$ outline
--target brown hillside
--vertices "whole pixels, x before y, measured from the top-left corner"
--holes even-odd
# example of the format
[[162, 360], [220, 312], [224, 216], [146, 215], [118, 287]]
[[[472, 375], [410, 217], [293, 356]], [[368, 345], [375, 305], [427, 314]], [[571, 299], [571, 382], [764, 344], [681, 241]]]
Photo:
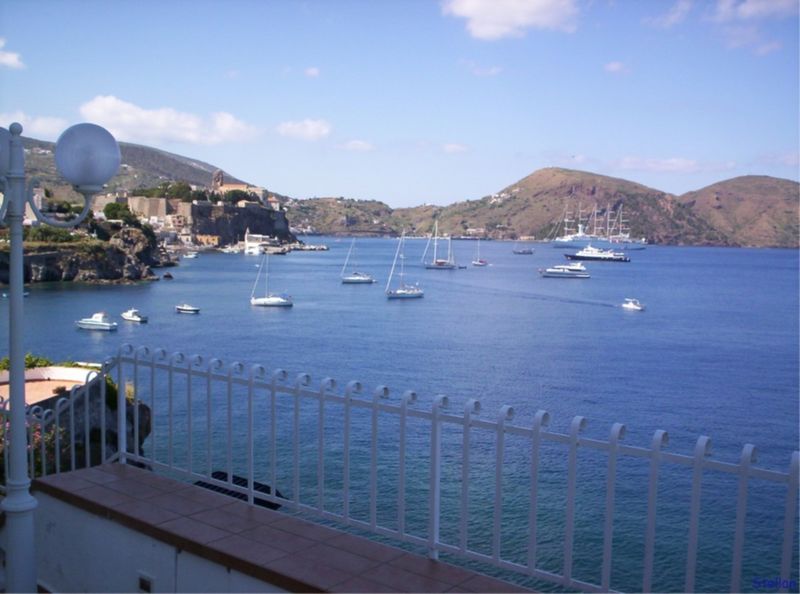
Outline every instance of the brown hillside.
[[799, 208], [800, 204], [800, 184], [794, 181], [766, 176], [742, 176], [714, 184], [700, 190], [687, 193], [679, 197], [680, 201], [693, 209], [696, 214], [704, 219], [722, 233], [734, 239], [738, 245], [800, 248]]
[[[694, 214], [691, 209], [671, 195], [630, 181], [587, 172], [556, 168], [547, 168], [539, 170], [493, 195], [478, 200], [462, 202], [439, 209], [440, 231], [460, 235], [470, 228], [485, 228], [488, 235], [497, 238], [513, 238], [532, 235], [543, 240], [556, 234], [567, 210], [575, 217], [580, 209], [585, 219], [593, 209], [602, 218], [609, 208], [612, 212], [622, 208], [632, 236], [646, 238], [654, 244], [731, 245], [727, 238]], [[421, 231], [426, 231], [426, 223], [421, 220], [414, 220]], [[417, 209], [406, 209], [409, 215]], [[427, 227], [433, 224], [428, 218]]]

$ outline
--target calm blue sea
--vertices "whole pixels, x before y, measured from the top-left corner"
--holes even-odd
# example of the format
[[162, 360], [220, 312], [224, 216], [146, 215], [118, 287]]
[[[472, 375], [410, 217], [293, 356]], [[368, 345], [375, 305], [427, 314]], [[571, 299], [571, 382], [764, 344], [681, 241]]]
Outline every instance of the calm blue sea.
[[[356, 245], [359, 267], [378, 278], [376, 285], [341, 285], [338, 277], [351, 241], [332, 238], [310, 238], [311, 243], [327, 243], [328, 252], [297, 252], [271, 259], [270, 290], [292, 294], [296, 306], [290, 309], [255, 308], [248, 304], [259, 258], [242, 255], [203, 254], [170, 270], [175, 280], [129, 286], [91, 287], [62, 284], [34, 285], [25, 301], [26, 350], [57, 360], [101, 361], [126, 343], [288, 370], [290, 376], [307, 371], [315, 382], [329, 375], [342, 385], [355, 378], [369, 391], [383, 383], [396, 395], [413, 388], [423, 402], [442, 392], [459, 412], [468, 398], [480, 399], [485, 417], [494, 419], [502, 403], [514, 406], [517, 424], [529, 426], [537, 409], [550, 411], [553, 429], [566, 432], [574, 415], [588, 417], [587, 435], [606, 439], [612, 422], [624, 422], [627, 428], [626, 444], [648, 446], [656, 428], [669, 431], [669, 451], [691, 454], [698, 436], [710, 435], [714, 458], [736, 463], [745, 442], [758, 446], [758, 465], [787, 472], [791, 452], [798, 448], [799, 349], [798, 250], [658, 247], [630, 253], [631, 263], [588, 263], [591, 280], [543, 279], [537, 269], [565, 261], [562, 250], [536, 243], [533, 256], [513, 255], [510, 242], [481, 242], [481, 255], [492, 263], [483, 269], [470, 266], [475, 242], [453, 242], [457, 260], [469, 268], [455, 271], [424, 270], [421, 264], [424, 240], [406, 241], [406, 280], [422, 284], [426, 297], [408, 302], [386, 300], [383, 293], [397, 240], [361, 238]], [[657, 590], [680, 590], [684, 584], [667, 580], [672, 564], [682, 566], [686, 551], [657, 550]], [[647, 472], [622, 466], [620, 472], [629, 472], [617, 496], [639, 510]], [[115, 334], [77, 330], [73, 321], [103, 309], [121, 324]], [[577, 529], [588, 552], [602, 540], [602, 504]], [[773, 568], [780, 524], [761, 526], [747, 547], [762, 547]], [[731, 569], [721, 560], [718, 574], [697, 583], [698, 590], [726, 590]], [[0, 298], [0, 355], [8, 352], [7, 300]], [[134, 306], [151, 318], [145, 326], [123, 322], [118, 314]], [[624, 589], [641, 589], [641, 570], [636, 563], [621, 577]], [[626, 297], [636, 297], [648, 307], [642, 314], [619, 308]], [[752, 580], [766, 570], [756, 563], [743, 574], [742, 588], [752, 590]], [[176, 315], [174, 305], [185, 301], [202, 308], [198, 316]], [[587, 455], [582, 464], [603, 473], [606, 459]], [[722, 526], [720, 536], [729, 550], [733, 528]], [[759, 523], [777, 521], [758, 504]], [[576, 544], [576, 563], [594, 567]], [[688, 493], [678, 491], [677, 505], [688, 506]], [[703, 554], [730, 559], [712, 546]], [[719, 491], [736, 493], [734, 478]], [[716, 505], [713, 485], [704, 505]], [[593, 568], [585, 578], [599, 580]]]

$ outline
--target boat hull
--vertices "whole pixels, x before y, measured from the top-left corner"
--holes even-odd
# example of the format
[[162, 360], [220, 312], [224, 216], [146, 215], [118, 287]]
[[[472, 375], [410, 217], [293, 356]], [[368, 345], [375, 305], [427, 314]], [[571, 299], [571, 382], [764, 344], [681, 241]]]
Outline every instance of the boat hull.
[[375, 279], [370, 276], [366, 275], [355, 275], [345, 276], [341, 279], [342, 284], [372, 284], [376, 282]]
[[579, 261], [606, 262], [630, 262], [630, 257], [620, 255], [610, 256], [598, 256], [574, 254], [565, 254], [565, 256], [568, 260]]
[[290, 299], [282, 297], [272, 296], [267, 297], [251, 298], [250, 302], [252, 306], [269, 307], [292, 307], [293, 303]]
[[117, 330], [117, 323], [102, 324], [89, 322], [77, 321], [75, 325], [79, 328], [87, 330], [106, 331], [113, 331]]
[[424, 297], [424, 293], [420, 292], [409, 292], [391, 291], [386, 292], [387, 299], [396, 300], [415, 299]]
[[565, 272], [541, 271], [540, 275], [544, 278], [574, 278], [579, 279], [590, 278], [590, 274], [585, 272]]

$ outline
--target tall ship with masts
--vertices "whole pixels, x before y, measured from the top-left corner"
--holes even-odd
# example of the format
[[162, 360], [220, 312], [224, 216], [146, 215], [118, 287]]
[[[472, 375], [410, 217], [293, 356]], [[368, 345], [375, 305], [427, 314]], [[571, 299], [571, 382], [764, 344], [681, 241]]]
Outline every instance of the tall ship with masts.
[[563, 248], [580, 249], [590, 246], [603, 249], [640, 250], [647, 248], [647, 238], [637, 238], [631, 237], [628, 221], [623, 218], [623, 208], [622, 203], [616, 211], [612, 211], [610, 207], [606, 207], [604, 215], [598, 213], [597, 205], [584, 219], [580, 204], [575, 219], [566, 207], [561, 228], [562, 234], [553, 238], [552, 247]]

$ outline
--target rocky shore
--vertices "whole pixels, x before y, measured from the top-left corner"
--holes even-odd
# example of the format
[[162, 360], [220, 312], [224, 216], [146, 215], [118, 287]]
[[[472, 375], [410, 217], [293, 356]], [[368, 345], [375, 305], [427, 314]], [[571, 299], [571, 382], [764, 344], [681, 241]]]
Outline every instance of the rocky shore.
[[[141, 230], [134, 228], [123, 228], [108, 241], [85, 239], [71, 243], [55, 243], [26, 245], [24, 259], [24, 275], [26, 283], [53, 282], [79, 282], [93, 284], [122, 284], [159, 279], [153, 272], [152, 268], [166, 265], [165, 261]], [[0, 283], [9, 284], [9, 252], [0, 250]]]

